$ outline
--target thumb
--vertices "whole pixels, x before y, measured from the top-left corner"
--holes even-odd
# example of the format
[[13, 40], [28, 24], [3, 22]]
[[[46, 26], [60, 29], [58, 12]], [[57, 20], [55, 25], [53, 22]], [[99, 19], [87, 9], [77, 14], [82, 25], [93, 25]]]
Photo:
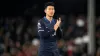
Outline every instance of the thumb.
[[59, 21], [57, 18], [57, 23]]
[[59, 16], [59, 21], [61, 21], [61, 18]]

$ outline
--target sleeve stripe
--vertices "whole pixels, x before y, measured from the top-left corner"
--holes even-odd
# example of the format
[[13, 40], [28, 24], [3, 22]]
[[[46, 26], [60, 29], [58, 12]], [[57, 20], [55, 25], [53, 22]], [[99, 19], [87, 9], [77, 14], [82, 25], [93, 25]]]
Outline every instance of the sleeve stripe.
[[45, 30], [38, 30], [38, 32], [43, 31]]
[[56, 35], [56, 33], [55, 31], [53, 35], [52, 33], [52, 36]]
[[40, 28], [42, 27], [37, 27]]

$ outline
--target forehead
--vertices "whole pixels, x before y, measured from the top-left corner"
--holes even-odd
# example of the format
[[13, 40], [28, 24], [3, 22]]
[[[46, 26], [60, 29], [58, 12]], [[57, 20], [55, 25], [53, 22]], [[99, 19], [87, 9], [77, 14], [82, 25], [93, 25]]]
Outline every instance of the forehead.
[[47, 8], [54, 8], [54, 6], [47, 6]]

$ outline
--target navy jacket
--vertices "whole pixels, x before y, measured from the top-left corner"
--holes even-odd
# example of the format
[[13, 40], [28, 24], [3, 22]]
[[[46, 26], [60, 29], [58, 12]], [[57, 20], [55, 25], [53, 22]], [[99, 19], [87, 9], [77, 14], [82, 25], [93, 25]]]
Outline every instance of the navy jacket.
[[54, 26], [56, 22], [56, 21], [57, 20], [53, 19], [50, 24], [50, 21], [48, 19], [47, 20], [45, 16], [44, 18], [43, 18], [38, 21], [38, 26], [37, 24], [38, 28], [38, 34], [40, 38], [40, 46], [39, 51], [50, 51], [57, 50], [57, 37], [62, 37], [62, 34], [60, 28], [58, 28], [56, 32], [54, 29]]

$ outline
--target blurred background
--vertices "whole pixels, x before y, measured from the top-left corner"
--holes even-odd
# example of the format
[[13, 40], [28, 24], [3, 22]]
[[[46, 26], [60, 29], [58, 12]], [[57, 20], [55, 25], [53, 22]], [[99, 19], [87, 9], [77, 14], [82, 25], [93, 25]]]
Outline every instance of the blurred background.
[[59, 51], [61, 56], [100, 56], [100, 13], [99, 9], [100, 11], [99, 5], [100, 7], [100, 1], [98, 0], [63, 0], [1, 0], [0, 3], [1, 4], [0, 7], [0, 56], [37, 56], [39, 44], [39, 38], [37, 32], [37, 21], [43, 17], [45, 16], [44, 9], [44, 5], [45, 3], [50, 1], [55, 3], [55, 10], [56, 10], [54, 18], [56, 19], [60, 16], [62, 20], [61, 29], [62, 27], [63, 36], [62, 38], [58, 38], [57, 42]]

